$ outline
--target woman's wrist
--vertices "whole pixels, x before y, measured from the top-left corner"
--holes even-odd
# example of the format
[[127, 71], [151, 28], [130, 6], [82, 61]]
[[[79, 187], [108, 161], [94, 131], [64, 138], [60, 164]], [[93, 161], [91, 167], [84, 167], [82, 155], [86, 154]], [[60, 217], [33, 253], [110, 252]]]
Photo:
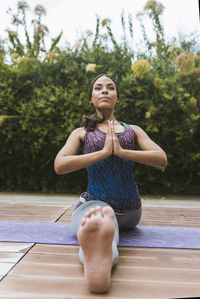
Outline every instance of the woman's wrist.
[[111, 154], [108, 150], [104, 149], [103, 149], [99, 152], [101, 152], [102, 158], [102, 159], [106, 159], [108, 157], [112, 155], [112, 152]]
[[125, 156], [126, 154], [124, 149], [120, 147], [117, 151], [117, 152], [113, 154], [120, 158], [125, 158]]

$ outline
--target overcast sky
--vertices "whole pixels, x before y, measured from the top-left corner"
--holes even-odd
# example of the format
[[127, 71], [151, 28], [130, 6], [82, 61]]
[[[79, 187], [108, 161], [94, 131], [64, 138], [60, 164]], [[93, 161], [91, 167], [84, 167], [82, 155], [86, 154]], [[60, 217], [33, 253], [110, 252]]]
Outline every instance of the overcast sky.
[[[95, 32], [96, 22], [96, 15], [100, 15], [101, 19], [108, 18], [112, 20], [111, 27], [116, 38], [122, 34], [121, 17], [121, 13], [123, 9], [127, 20], [129, 12], [132, 15], [135, 38], [138, 42], [142, 37], [138, 20], [135, 18], [136, 14], [142, 10], [147, 1], [148, 0], [124, 0], [120, 1], [114, 0], [61, 0], [29, 0], [28, 2], [31, 9], [32, 9], [38, 4], [43, 5], [47, 11], [47, 15], [43, 18], [43, 22], [49, 29], [51, 37], [54, 37], [63, 31], [62, 42], [69, 41], [72, 46], [80, 36], [80, 33], [88, 30]], [[178, 31], [188, 33], [200, 30], [199, 19], [198, 0], [159, 0], [165, 8], [162, 18], [166, 37], [177, 36]], [[15, 9], [17, 5], [17, 0], [0, 0], [0, 38], [5, 38], [6, 36], [5, 30], [12, 27], [10, 24], [10, 17], [5, 13], [8, 7]], [[153, 37], [150, 29], [151, 25], [149, 22], [145, 23], [148, 34]]]

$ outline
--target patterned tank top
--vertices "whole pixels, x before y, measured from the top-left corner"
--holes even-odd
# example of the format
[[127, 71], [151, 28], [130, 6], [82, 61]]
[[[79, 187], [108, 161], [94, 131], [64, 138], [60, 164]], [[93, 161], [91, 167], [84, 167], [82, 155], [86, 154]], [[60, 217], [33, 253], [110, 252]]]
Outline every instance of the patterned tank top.
[[[134, 162], [126, 159], [112, 155], [107, 158], [86, 167], [88, 174], [88, 182], [87, 191], [80, 195], [86, 200], [99, 200], [107, 202], [117, 212], [123, 213], [141, 207], [141, 202], [137, 185], [134, 178]], [[93, 131], [86, 132], [84, 142], [84, 154], [95, 152], [103, 149], [106, 137], [106, 133], [97, 128]], [[122, 148], [131, 150], [135, 149], [136, 137], [134, 130], [127, 123], [121, 123], [124, 127], [124, 132], [116, 134]]]

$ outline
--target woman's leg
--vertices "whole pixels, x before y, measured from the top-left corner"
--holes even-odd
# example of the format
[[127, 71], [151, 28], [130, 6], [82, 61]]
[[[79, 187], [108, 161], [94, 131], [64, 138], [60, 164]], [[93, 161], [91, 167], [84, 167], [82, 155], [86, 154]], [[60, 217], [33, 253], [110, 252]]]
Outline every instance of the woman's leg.
[[109, 205], [101, 201], [88, 201], [84, 203], [78, 201], [74, 209], [71, 222], [73, 231], [77, 236], [79, 240], [80, 246], [79, 256], [81, 261], [84, 265], [84, 271], [89, 287], [92, 292], [100, 293], [105, 292], [108, 290], [110, 284], [111, 270], [112, 266], [117, 263], [118, 255], [117, 245], [119, 240], [119, 234], [117, 220], [113, 210]]
[[119, 228], [132, 228], [136, 226], [137, 226], [140, 221], [142, 214], [142, 205], [139, 209], [135, 209], [127, 212], [125, 213], [116, 213], [117, 220], [118, 222]]
[[[93, 208], [99, 206], [103, 208], [104, 207], [110, 207], [108, 204], [102, 201], [98, 201], [94, 200], [86, 201], [84, 203], [84, 199], [80, 198], [77, 202], [75, 206], [73, 211], [71, 220], [72, 232], [77, 236], [79, 228], [80, 228], [81, 224], [81, 222], [85, 214]], [[116, 215], [114, 215], [115, 234], [113, 239], [112, 250], [113, 248], [112, 265], [114, 266], [117, 264], [118, 260], [118, 251], [117, 246], [119, 242], [119, 230], [118, 221]], [[83, 256], [81, 248], [80, 247], [79, 256], [80, 260], [83, 264]]]

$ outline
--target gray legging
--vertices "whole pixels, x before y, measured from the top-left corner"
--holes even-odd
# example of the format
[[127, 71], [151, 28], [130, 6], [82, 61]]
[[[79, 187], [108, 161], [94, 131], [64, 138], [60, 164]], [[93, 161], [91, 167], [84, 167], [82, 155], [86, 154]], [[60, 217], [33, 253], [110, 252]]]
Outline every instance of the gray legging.
[[[141, 218], [142, 212], [142, 206], [138, 209], [132, 210], [125, 213], [115, 213], [114, 221], [115, 225], [115, 233], [112, 245], [112, 258], [113, 266], [117, 265], [118, 259], [118, 251], [117, 246], [119, 242], [119, 228], [132, 228], [136, 226], [139, 222]], [[86, 200], [80, 197], [75, 206], [72, 215], [71, 222], [72, 230], [73, 234], [77, 236], [78, 231], [81, 224], [81, 221], [87, 211], [88, 211], [92, 208], [99, 206], [103, 208], [104, 207], [109, 206], [107, 203], [99, 200], [95, 200], [85, 201]], [[79, 257], [81, 262], [83, 263], [83, 254], [81, 249], [80, 247], [79, 253]]]

